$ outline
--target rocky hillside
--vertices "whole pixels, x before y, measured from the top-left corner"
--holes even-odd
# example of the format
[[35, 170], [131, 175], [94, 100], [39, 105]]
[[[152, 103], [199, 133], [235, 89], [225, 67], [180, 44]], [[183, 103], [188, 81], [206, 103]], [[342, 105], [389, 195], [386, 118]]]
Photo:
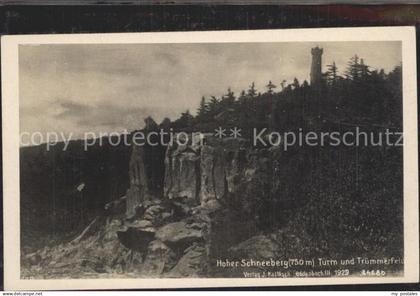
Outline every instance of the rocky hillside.
[[[345, 187], [354, 183], [354, 164], [343, 156], [356, 152], [352, 148], [341, 151], [341, 155], [332, 153], [332, 149], [321, 152], [317, 150], [299, 148], [285, 152], [279, 147], [264, 149], [251, 147], [246, 140], [229, 138], [221, 140], [209, 136], [203, 145], [170, 146], [162, 156], [163, 170], [157, 166], [148, 166], [150, 151], [142, 147], [133, 147], [129, 164], [129, 187], [125, 196], [107, 204], [82, 232], [70, 240], [29, 253], [22, 254], [22, 275], [26, 278], [53, 278], [70, 275], [74, 277], [162, 277], [243, 276], [242, 269], [227, 270], [217, 266], [217, 260], [288, 258], [312, 258], [316, 256], [336, 258], [362, 254], [366, 256], [400, 255], [399, 238], [385, 232], [402, 226], [386, 220], [391, 215], [401, 215], [398, 200], [386, 202], [395, 204], [393, 208], [382, 206], [371, 183], [357, 190], [365, 195], [354, 196], [354, 192]], [[383, 162], [381, 167], [372, 168], [367, 159], [360, 159], [359, 175], [359, 182], [363, 183], [381, 168], [388, 170], [396, 159], [393, 152], [382, 151], [378, 156]], [[396, 193], [398, 189], [383, 184], [383, 188]], [[336, 157], [341, 157], [342, 163], [335, 168]], [[334, 184], [327, 182], [332, 178], [337, 178]]]

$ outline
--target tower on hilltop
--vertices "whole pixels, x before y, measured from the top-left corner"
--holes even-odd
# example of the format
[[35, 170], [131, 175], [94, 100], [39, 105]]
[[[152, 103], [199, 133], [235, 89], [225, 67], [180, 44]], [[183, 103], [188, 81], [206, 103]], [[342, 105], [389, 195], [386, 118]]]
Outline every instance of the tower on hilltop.
[[310, 82], [312, 86], [316, 86], [321, 84], [322, 78], [322, 59], [323, 49], [318, 47], [316, 47], [311, 49], [312, 59], [310, 77]]

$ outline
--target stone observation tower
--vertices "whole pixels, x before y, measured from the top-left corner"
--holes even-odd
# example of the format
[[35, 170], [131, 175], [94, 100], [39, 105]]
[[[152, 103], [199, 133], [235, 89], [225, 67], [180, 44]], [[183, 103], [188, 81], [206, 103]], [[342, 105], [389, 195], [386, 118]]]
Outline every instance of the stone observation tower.
[[312, 59], [311, 69], [310, 76], [310, 81], [311, 85], [315, 86], [320, 84], [322, 80], [322, 59], [323, 49], [318, 47], [316, 47], [311, 49]]

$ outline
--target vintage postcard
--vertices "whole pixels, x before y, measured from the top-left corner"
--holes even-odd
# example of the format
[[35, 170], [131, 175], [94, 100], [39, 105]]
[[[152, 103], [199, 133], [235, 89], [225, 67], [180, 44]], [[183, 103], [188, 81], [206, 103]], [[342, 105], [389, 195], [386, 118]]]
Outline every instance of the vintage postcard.
[[258, 286], [415, 282], [419, 280], [417, 108], [415, 30], [412, 26], [244, 31], [103, 34], [21, 35], [2, 37], [2, 95], [5, 289], [97, 289]]

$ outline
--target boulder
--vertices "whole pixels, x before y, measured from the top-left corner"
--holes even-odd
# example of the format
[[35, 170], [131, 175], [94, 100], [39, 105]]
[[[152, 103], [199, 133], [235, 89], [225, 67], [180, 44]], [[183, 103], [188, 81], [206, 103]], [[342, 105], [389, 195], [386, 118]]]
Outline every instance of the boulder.
[[221, 207], [221, 205], [219, 201], [217, 200], [210, 200], [201, 204], [200, 210], [205, 212], [207, 213], [211, 213], [216, 211], [220, 209]]
[[127, 231], [118, 231], [117, 233], [119, 241], [127, 248], [138, 251], [143, 252], [147, 249], [149, 243], [153, 240], [155, 236], [155, 232], [151, 228], [145, 229], [141, 229], [132, 227], [128, 227]]
[[206, 275], [207, 258], [205, 248], [200, 244], [195, 244], [185, 250], [183, 255], [175, 266], [166, 276], [171, 277], [181, 277], [183, 278], [188, 277], [192, 277], [196, 278], [198, 277], [202, 277]]
[[155, 240], [150, 243], [148, 247], [147, 254], [143, 263], [141, 273], [148, 277], [155, 277], [160, 275], [166, 271], [170, 270], [174, 266], [176, 262], [176, 256], [174, 252], [166, 245], [160, 240]]
[[186, 247], [190, 244], [195, 241], [201, 240], [203, 239], [203, 235], [202, 231], [195, 228], [192, 228], [186, 223], [182, 221], [180, 222], [176, 222], [168, 224], [164, 226], [157, 230], [156, 234], [156, 238], [170, 245], [175, 245], [179, 247]]
[[166, 209], [162, 206], [158, 204], [156, 205], [152, 205], [148, 207], [144, 213], [144, 219], [149, 220], [153, 219], [158, 215]]
[[37, 252], [29, 254], [24, 257], [23, 263], [31, 266], [34, 265], [39, 265], [37, 264], [41, 263], [42, 259], [41, 255], [40, 255]]
[[191, 209], [186, 203], [182, 202], [172, 201], [170, 205], [170, 206], [173, 211], [174, 216], [179, 219], [181, 219], [189, 215], [191, 211]]
[[152, 222], [148, 220], [134, 220], [136, 221], [126, 223], [126, 226], [129, 227], [141, 229], [149, 228], [153, 226]]
[[104, 243], [105, 242], [114, 241], [118, 239], [117, 232], [118, 231], [125, 231], [129, 228], [123, 225], [122, 221], [118, 219], [110, 219], [106, 222], [105, 226], [105, 230], [103, 236]]
[[153, 225], [158, 226], [164, 224], [171, 217], [171, 213], [163, 206], [159, 204], [158, 204], [150, 206], [145, 211], [142, 219], [150, 221]]
[[268, 236], [262, 235], [258, 235], [248, 239], [229, 249], [230, 252], [234, 258], [251, 258], [257, 260], [261, 259], [265, 259], [276, 258], [280, 252], [280, 248], [278, 244], [272, 239]]

